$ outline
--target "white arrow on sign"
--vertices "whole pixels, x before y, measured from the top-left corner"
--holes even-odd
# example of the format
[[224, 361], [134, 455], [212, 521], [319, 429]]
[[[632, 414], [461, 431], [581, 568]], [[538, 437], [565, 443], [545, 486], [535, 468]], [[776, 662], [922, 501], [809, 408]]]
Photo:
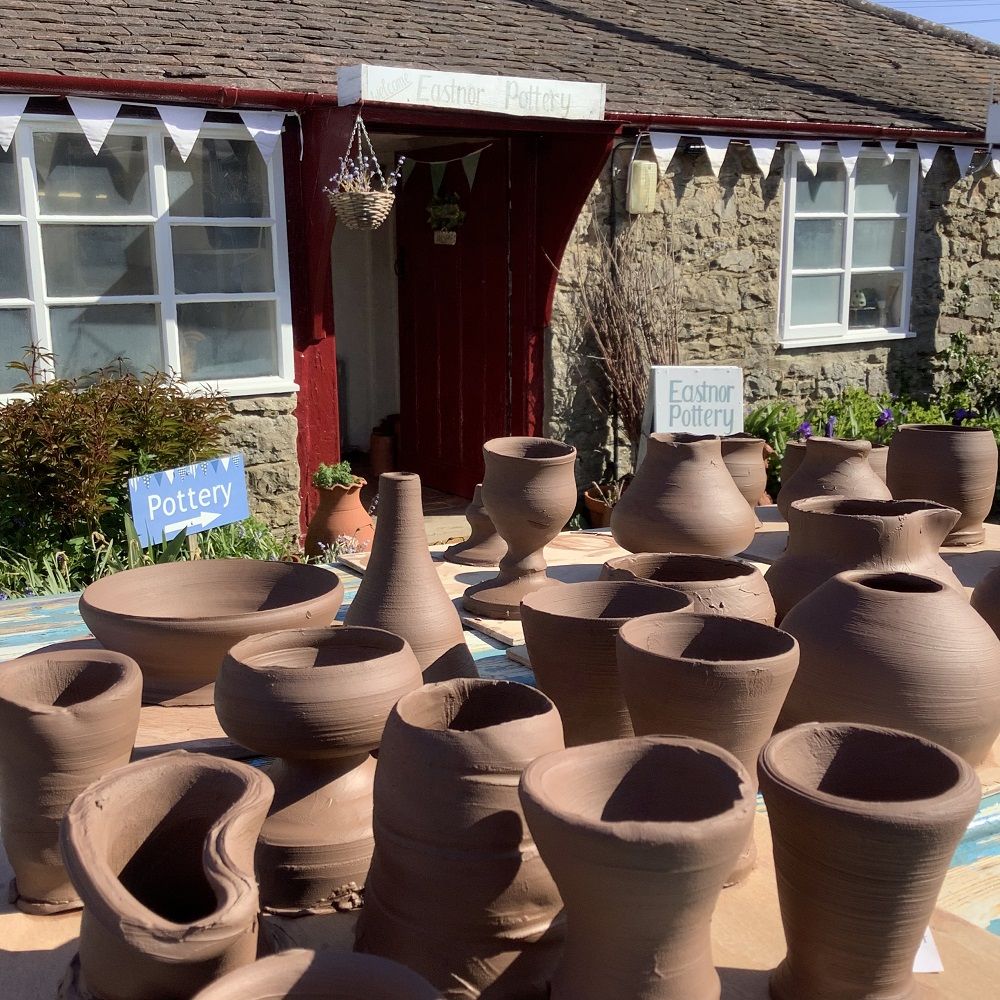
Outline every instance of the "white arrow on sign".
[[165, 526], [164, 531], [166, 533], [178, 532], [183, 529], [197, 526], [203, 528], [209, 525], [222, 516], [221, 513], [202, 511], [199, 515], [193, 518], [173, 523]]

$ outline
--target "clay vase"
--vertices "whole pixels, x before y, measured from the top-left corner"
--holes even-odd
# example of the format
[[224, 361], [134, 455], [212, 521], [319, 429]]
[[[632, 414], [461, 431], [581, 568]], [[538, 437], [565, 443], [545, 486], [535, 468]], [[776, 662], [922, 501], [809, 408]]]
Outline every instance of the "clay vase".
[[[748, 434], [734, 434], [721, 438], [721, 448], [723, 461], [741, 494], [753, 511], [766, 491], [767, 481], [767, 469], [764, 455], [765, 441]], [[757, 527], [760, 522], [756, 520]]]
[[[784, 631], [747, 620], [699, 614], [671, 615], [640, 617], [622, 625], [617, 642], [617, 660], [622, 689], [636, 735], [666, 733], [705, 740], [732, 753], [744, 767], [756, 794], [756, 763], [761, 749], [770, 737], [798, 665], [799, 651], [796, 639]], [[737, 884], [750, 874], [758, 856], [752, 832], [726, 884]]]
[[423, 976], [449, 998], [500, 1000], [542, 1000], [562, 944], [563, 928], [559, 895], [524, 823], [516, 785], [521, 772], [531, 759], [564, 746], [559, 714], [544, 693], [515, 682], [461, 679], [429, 685], [401, 698], [389, 716], [379, 754], [375, 783], [375, 853], [357, 930], [356, 950], [397, 960]]
[[525, 817], [564, 900], [567, 929], [566, 947], [552, 982], [551, 1000], [639, 1000], [719, 1000], [721, 984], [712, 959], [709, 923], [725, 880], [750, 835], [754, 813], [753, 787], [745, 768], [729, 753], [708, 743], [679, 737], [649, 736], [569, 749], [541, 757], [526, 768], [520, 785]]
[[334, 621], [343, 601], [343, 585], [334, 573], [313, 565], [245, 559], [225, 559], [176, 562], [130, 569], [98, 580], [87, 587], [80, 599], [79, 614], [102, 646], [135, 658], [143, 674], [143, 703], [171, 705], [212, 705], [214, 681], [223, 658], [231, 646], [255, 633], [291, 628], [327, 626]]
[[958, 518], [958, 512], [927, 500], [856, 500], [822, 497], [794, 501], [788, 513], [788, 541], [786, 549], [764, 574], [773, 597], [779, 620], [801, 599], [839, 572], [861, 569], [877, 572], [909, 572], [931, 577], [964, 596], [964, 588], [952, 569], [939, 555], [939, 547]]
[[675, 552], [733, 556], [751, 544], [756, 528], [756, 518], [734, 482], [722, 459], [720, 437], [679, 434], [651, 434], [648, 440], [647, 451], [630, 486], [612, 511], [611, 526], [613, 538], [624, 548], [633, 552]]
[[288, 914], [313, 913], [357, 907], [373, 853], [372, 796], [375, 762], [369, 753], [379, 746], [387, 715], [400, 696], [422, 685], [421, 669], [411, 649], [400, 636], [381, 630], [352, 626], [337, 628], [277, 632], [250, 637], [232, 648], [221, 666], [216, 686], [216, 712], [222, 727], [234, 740], [260, 754], [276, 758], [265, 769], [275, 788], [273, 804], [258, 839], [255, 862], [262, 905], [267, 912]]
[[788, 955], [770, 977], [770, 995], [776, 1000], [914, 1000], [925, 993], [913, 978], [913, 962], [955, 849], [980, 803], [981, 787], [973, 768], [950, 751], [909, 733], [869, 726], [810, 723], [775, 736], [763, 750], [760, 761], [760, 782], [771, 826], [779, 899]]
[[743, 559], [701, 555], [662, 553], [642, 553], [610, 559], [604, 563], [600, 575], [601, 580], [618, 580], [633, 579], [654, 582], [687, 595], [692, 599], [694, 612], [748, 619], [768, 625], [775, 624], [775, 605], [763, 576], [753, 564]]
[[319, 504], [310, 521], [304, 543], [306, 555], [317, 557], [323, 556], [337, 540], [347, 539], [350, 543], [350, 552], [367, 552], [371, 547], [375, 531], [370, 517], [361, 502], [360, 492], [367, 482], [359, 476], [351, 486], [335, 485], [331, 487], [317, 487]]
[[839, 574], [802, 599], [783, 620], [782, 628], [797, 638], [800, 646], [800, 665], [779, 719], [779, 729], [810, 721], [843, 721], [900, 728], [940, 744], [974, 764], [982, 763], [1000, 732], [1000, 640], [964, 598], [934, 579], [911, 574], [852, 571]]
[[889, 445], [873, 443], [871, 451], [868, 456], [869, 464], [873, 470], [883, 483], [887, 483], [887, 471], [889, 451]]
[[985, 536], [984, 521], [994, 501], [998, 470], [998, 449], [992, 431], [985, 427], [912, 424], [901, 426], [893, 437], [889, 456], [887, 480], [894, 497], [929, 499], [957, 509], [961, 517], [943, 544], [951, 546], [963, 546], [983, 543]]
[[61, 845], [66, 867], [84, 905], [78, 951], [61, 989], [60, 1000], [185, 1000], [221, 975], [255, 960], [258, 934], [258, 893], [253, 871], [254, 846], [272, 797], [271, 782], [258, 770], [244, 763], [176, 750], [116, 769], [83, 791], [69, 808], [62, 828]]
[[780, 481], [782, 487], [790, 481], [805, 457], [806, 447], [806, 441], [787, 441], [780, 465]]
[[379, 481], [379, 512], [375, 538], [362, 581], [345, 617], [345, 624], [388, 630], [406, 640], [420, 664], [425, 682], [462, 676], [476, 677], [475, 665], [465, 640], [461, 620], [438, 575], [426, 540], [419, 475], [395, 472], [383, 474]]
[[506, 543], [497, 533], [492, 520], [486, 510], [482, 498], [482, 483], [475, 486], [473, 499], [464, 513], [471, 527], [470, 537], [466, 541], [450, 546], [443, 554], [445, 561], [463, 565], [480, 566], [497, 566], [507, 551]]
[[1000, 637], [1000, 564], [984, 577], [976, 586], [971, 599], [971, 605], [990, 626], [996, 634]]
[[77, 794], [108, 771], [128, 763], [139, 722], [142, 677], [137, 664], [127, 656], [101, 650], [77, 650], [24, 656], [1, 665], [0, 677], [0, 834], [14, 873], [9, 896], [23, 912], [42, 915], [79, 909], [82, 905], [64, 867], [59, 850], [59, 829], [63, 816]]
[[558, 583], [547, 576], [543, 549], [563, 529], [576, 507], [577, 499], [574, 472], [576, 449], [559, 441], [529, 437], [508, 437], [489, 440], [483, 447], [486, 468], [482, 496], [494, 524], [507, 545], [497, 577], [467, 588], [463, 600], [464, 607], [471, 613], [492, 619], [515, 619], [519, 617], [521, 600], [528, 594]]

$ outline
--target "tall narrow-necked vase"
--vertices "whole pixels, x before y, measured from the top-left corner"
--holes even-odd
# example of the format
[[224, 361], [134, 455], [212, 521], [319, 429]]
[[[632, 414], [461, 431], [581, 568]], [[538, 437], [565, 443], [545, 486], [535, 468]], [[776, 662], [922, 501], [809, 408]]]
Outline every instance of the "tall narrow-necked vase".
[[443, 555], [445, 561], [463, 565], [480, 566], [498, 566], [507, 550], [506, 543], [498, 534], [491, 518], [486, 510], [482, 497], [482, 483], [475, 486], [473, 499], [464, 512], [471, 529], [469, 538], [448, 548]]

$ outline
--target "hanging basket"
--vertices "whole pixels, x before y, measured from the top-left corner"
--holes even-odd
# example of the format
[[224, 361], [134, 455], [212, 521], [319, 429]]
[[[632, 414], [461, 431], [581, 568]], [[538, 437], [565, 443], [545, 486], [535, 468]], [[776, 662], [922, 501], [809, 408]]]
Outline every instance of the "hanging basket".
[[378, 229], [388, 217], [394, 204], [395, 194], [390, 191], [348, 191], [328, 193], [328, 198], [335, 211], [338, 220], [349, 229], [357, 231]]

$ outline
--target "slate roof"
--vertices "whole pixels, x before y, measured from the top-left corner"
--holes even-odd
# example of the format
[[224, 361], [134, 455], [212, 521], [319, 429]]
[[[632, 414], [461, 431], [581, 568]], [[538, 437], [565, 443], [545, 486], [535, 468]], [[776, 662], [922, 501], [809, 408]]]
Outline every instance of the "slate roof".
[[337, 66], [365, 62], [515, 75], [564, 77], [608, 82], [608, 111], [819, 122], [824, 121], [931, 129], [982, 130], [991, 77], [1000, 77], [1000, 47], [861, 0], [577, 0], [360, 0], [350, 3], [309, 0], [0, 0], [0, 69], [227, 84], [248, 87], [333, 93]]

